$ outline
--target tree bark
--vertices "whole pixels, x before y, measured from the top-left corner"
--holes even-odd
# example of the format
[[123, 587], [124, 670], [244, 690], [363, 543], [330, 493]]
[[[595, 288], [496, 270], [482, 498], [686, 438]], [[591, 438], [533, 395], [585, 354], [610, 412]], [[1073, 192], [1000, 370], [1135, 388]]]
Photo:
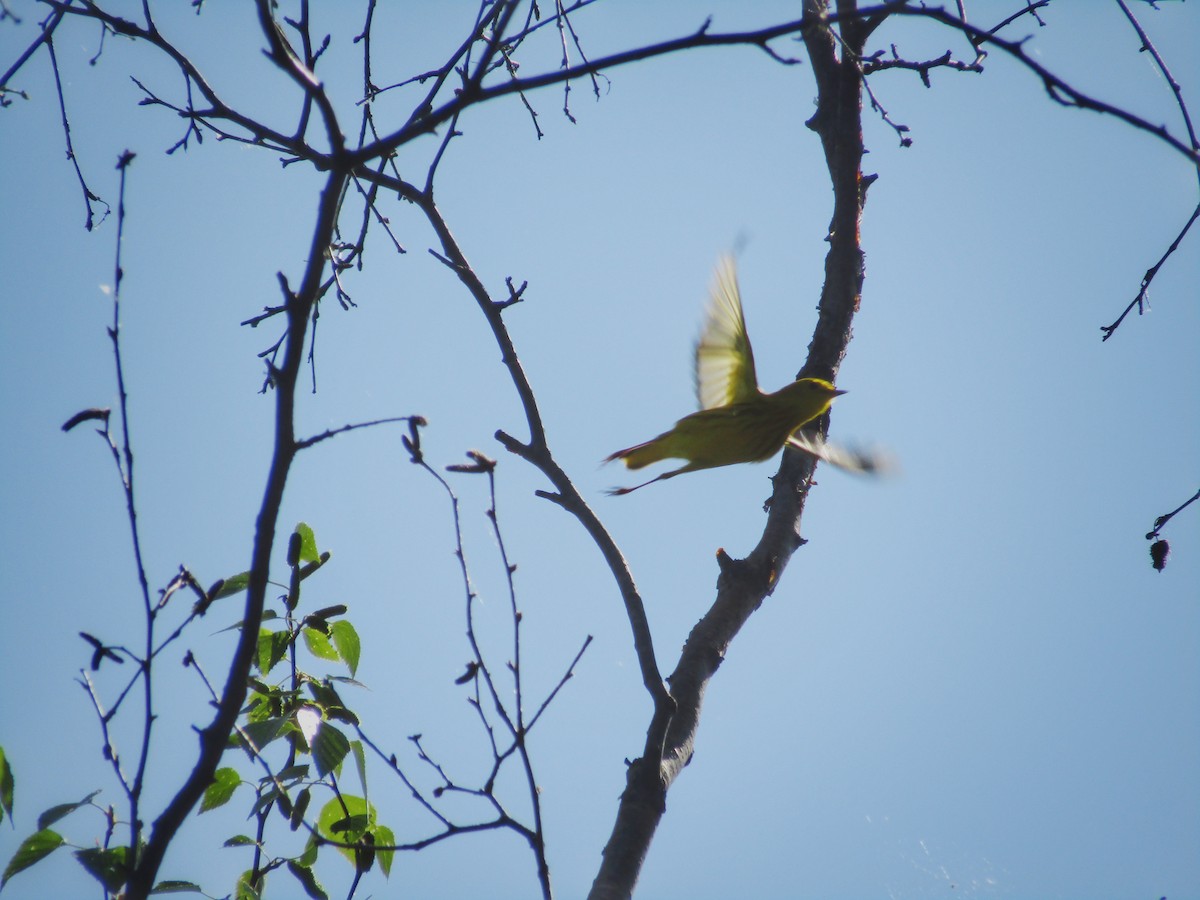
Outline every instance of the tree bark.
[[[810, 455], [788, 450], [776, 476], [767, 524], [757, 546], [745, 560], [735, 560], [720, 551], [716, 601], [689, 634], [674, 673], [667, 680], [677, 707], [669, 720], [659, 765], [649, 753], [629, 766], [626, 789], [621, 796], [616, 821], [590, 894], [591, 900], [624, 900], [632, 895], [651, 841], [666, 808], [666, 793], [693, 754], [705, 689], [742, 626], [773, 590], [792, 555], [802, 545], [800, 522], [816, 462]], [[816, 78], [818, 95], [817, 112], [807, 124], [821, 139], [835, 195], [818, 321], [800, 375], [834, 379], [847, 348], [864, 278], [864, 263], [859, 241], [859, 225], [868, 179], [862, 178], [862, 77], [859, 65], [862, 47], [873, 26], [858, 19], [855, 0], [838, 2], [840, 40], [822, 20], [829, 9], [825, 0], [805, 0], [805, 19], [818, 23], [802, 31]], [[827, 417], [820, 428], [827, 431]]]

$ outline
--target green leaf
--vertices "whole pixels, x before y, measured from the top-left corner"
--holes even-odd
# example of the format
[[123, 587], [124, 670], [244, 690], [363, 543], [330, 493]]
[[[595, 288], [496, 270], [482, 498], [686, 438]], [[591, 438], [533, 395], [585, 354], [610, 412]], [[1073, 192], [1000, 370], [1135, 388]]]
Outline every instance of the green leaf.
[[214, 780], [205, 791], [200, 805], [199, 814], [221, 806], [228, 802], [241, 782], [239, 774], [234, 768], [222, 767], [214, 775]]
[[349, 751], [350, 747], [349, 741], [342, 732], [327, 722], [322, 722], [317, 732], [311, 751], [318, 775], [323, 777], [338, 767]]
[[126, 862], [129, 848], [122, 846], [105, 849], [97, 848], [88, 848], [77, 850], [74, 854], [86, 870], [101, 882], [110, 894], [118, 893], [127, 880], [127, 871]]
[[[275, 620], [281, 617], [275, 610], [267, 609], [261, 613], [261, 621], [265, 622]], [[244, 623], [242, 619], [233, 624], [216, 632], [219, 634], [241, 630]]]
[[351, 742], [351, 749], [353, 753], [357, 770], [363, 790], [364, 797], [368, 797], [366, 764], [364, 747], [362, 741], [356, 740]]
[[281, 732], [288, 723], [287, 719], [277, 717], [258, 722], [249, 723], [241, 728], [252, 743], [256, 751], [260, 751], [279, 736]]
[[271, 718], [276, 718], [281, 708], [281, 690], [274, 688], [264, 687], [265, 693], [257, 691], [251, 694], [245, 708], [246, 721], [250, 723], [261, 722]]
[[257, 664], [260, 672], [265, 675], [283, 658], [287, 650], [289, 642], [289, 635], [283, 631], [270, 631], [266, 629], [261, 629], [259, 634], [257, 650]]
[[235, 890], [234, 897], [238, 900], [261, 900], [261, 884], [258, 888], [254, 884], [254, 870], [248, 870], [239, 877]]
[[345, 843], [351, 843], [357, 840], [365, 830], [373, 824], [375, 812], [373, 807], [364, 798], [348, 794], [343, 794], [329, 800], [322, 809], [317, 821], [317, 829], [319, 834], [329, 840]]
[[301, 780], [308, 777], [309, 768], [308, 764], [297, 764], [281, 769], [275, 777], [282, 782], [287, 782], [293, 780]]
[[213, 598], [215, 600], [224, 598], [240, 592], [247, 589], [250, 576], [250, 571], [245, 571], [236, 575], [226, 578], [224, 582]]
[[13, 810], [14, 792], [14, 777], [3, 747], [0, 745], [0, 822], [2, 822], [5, 812], [11, 819]]
[[260, 815], [274, 805], [278, 805], [285, 816], [291, 808], [291, 800], [273, 786], [260, 792], [257, 796], [250, 812], [251, 817]]
[[43, 830], [81, 807], [89, 805], [100, 792], [98, 790], [92, 792], [80, 801], [75, 803], [59, 804], [44, 811], [38, 818], [38, 830]]
[[153, 894], [184, 893], [204, 893], [200, 886], [190, 882], [173, 880], [160, 882], [149, 892]]
[[300, 856], [295, 858], [296, 863], [303, 866], [312, 866], [317, 861], [319, 849], [319, 843], [314, 836], [310, 833], [303, 852]]
[[[395, 846], [395, 837], [393, 831], [386, 826], [379, 825], [372, 829], [377, 848], [387, 846]], [[379, 865], [385, 877], [389, 876], [395, 852], [391, 849], [377, 849], [376, 854]]]
[[328, 900], [328, 895], [316, 879], [315, 875], [309, 867], [300, 865], [290, 859], [287, 863], [287, 868], [300, 882], [308, 896], [317, 900]]
[[307, 626], [303, 631], [306, 646], [313, 655], [321, 659], [332, 661], [338, 661], [340, 657], [338, 652], [330, 642], [329, 638], [319, 630]]
[[306, 685], [316, 702], [322, 709], [325, 718], [344, 722], [355, 726], [359, 723], [357, 716], [346, 707], [334, 686], [331, 679], [325, 679], [319, 682], [309, 681]]
[[231, 847], [252, 846], [256, 843], [254, 839], [246, 835], [235, 835], [224, 842], [222, 846]]
[[331, 624], [330, 633], [333, 643], [341, 657], [349, 668], [351, 675], [355, 675], [360, 658], [361, 644], [358, 634], [352, 624], [346, 620], [340, 620]]
[[301, 539], [301, 544], [299, 558], [301, 562], [315, 562], [319, 560], [320, 555], [318, 551], [314, 533], [311, 527], [302, 522], [295, 527], [295, 533], [299, 535]]
[[[374, 807], [363, 798], [352, 795], [344, 794], [329, 800], [322, 809], [317, 821], [317, 832], [324, 838], [333, 842], [352, 844], [358, 841], [367, 830], [374, 828], [376, 812]], [[349, 860], [352, 865], [356, 863], [354, 850], [337, 846], [338, 851]]]
[[61, 835], [48, 829], [41, 829], [23, 841], [9, 862], [0, 880], [0, 888], [14, 875], [35, 864], [65, 843]]

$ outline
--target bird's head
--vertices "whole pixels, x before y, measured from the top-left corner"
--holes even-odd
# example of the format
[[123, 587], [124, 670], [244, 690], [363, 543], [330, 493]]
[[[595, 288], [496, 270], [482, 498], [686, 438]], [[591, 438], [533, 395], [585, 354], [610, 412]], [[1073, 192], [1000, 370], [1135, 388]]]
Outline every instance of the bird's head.
[[838, 396], [846, 393], [846, 391], [837, 389], [833, 384], [826, 380], [818, 378], [800, 378], [783, 389], [794, 396], [802, 396], [806, 395], [831, 401]]

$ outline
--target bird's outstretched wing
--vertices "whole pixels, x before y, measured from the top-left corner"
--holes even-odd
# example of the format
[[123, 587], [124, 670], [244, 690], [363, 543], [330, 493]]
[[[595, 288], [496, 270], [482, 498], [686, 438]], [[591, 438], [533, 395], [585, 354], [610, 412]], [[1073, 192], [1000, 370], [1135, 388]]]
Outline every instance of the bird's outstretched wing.
[[695, 349], [695, 379], [700, 409], [710, 409], [755, 398], [759, 392], [751, 346], [747, 335], [733, 259], [727, 256], [719, 261], [710, 292], [711, 296], [704, 327]]
[[893, 456], [883, 451], [846, 447], [826, 441], [813, 432], [801, 429], [794, 432], [787, 440], [786, 445], [807, 453], [831, 465], [856, 474], [884, 475], [896, 472], [898, 467]]

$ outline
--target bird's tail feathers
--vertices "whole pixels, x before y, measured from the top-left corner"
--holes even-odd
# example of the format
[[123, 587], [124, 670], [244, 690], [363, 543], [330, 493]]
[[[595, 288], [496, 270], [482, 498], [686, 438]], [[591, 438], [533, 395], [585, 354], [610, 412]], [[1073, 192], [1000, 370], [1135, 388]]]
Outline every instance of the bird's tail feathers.
[[658, 446], [658, 438], [618, 451], [605, 458], [604, 463], [611, 462], [620, 459], [628, 469], [639, 469], [665, 458]]
[[899, 468], [894, 457], [884, 450], [844, 446], [829, 442], [811, 432], [800, 430], [793, 433], [787, 440], [787, 445], [807, 453], [831, 465], [855, 474], [876, 475], [894, 474]]

